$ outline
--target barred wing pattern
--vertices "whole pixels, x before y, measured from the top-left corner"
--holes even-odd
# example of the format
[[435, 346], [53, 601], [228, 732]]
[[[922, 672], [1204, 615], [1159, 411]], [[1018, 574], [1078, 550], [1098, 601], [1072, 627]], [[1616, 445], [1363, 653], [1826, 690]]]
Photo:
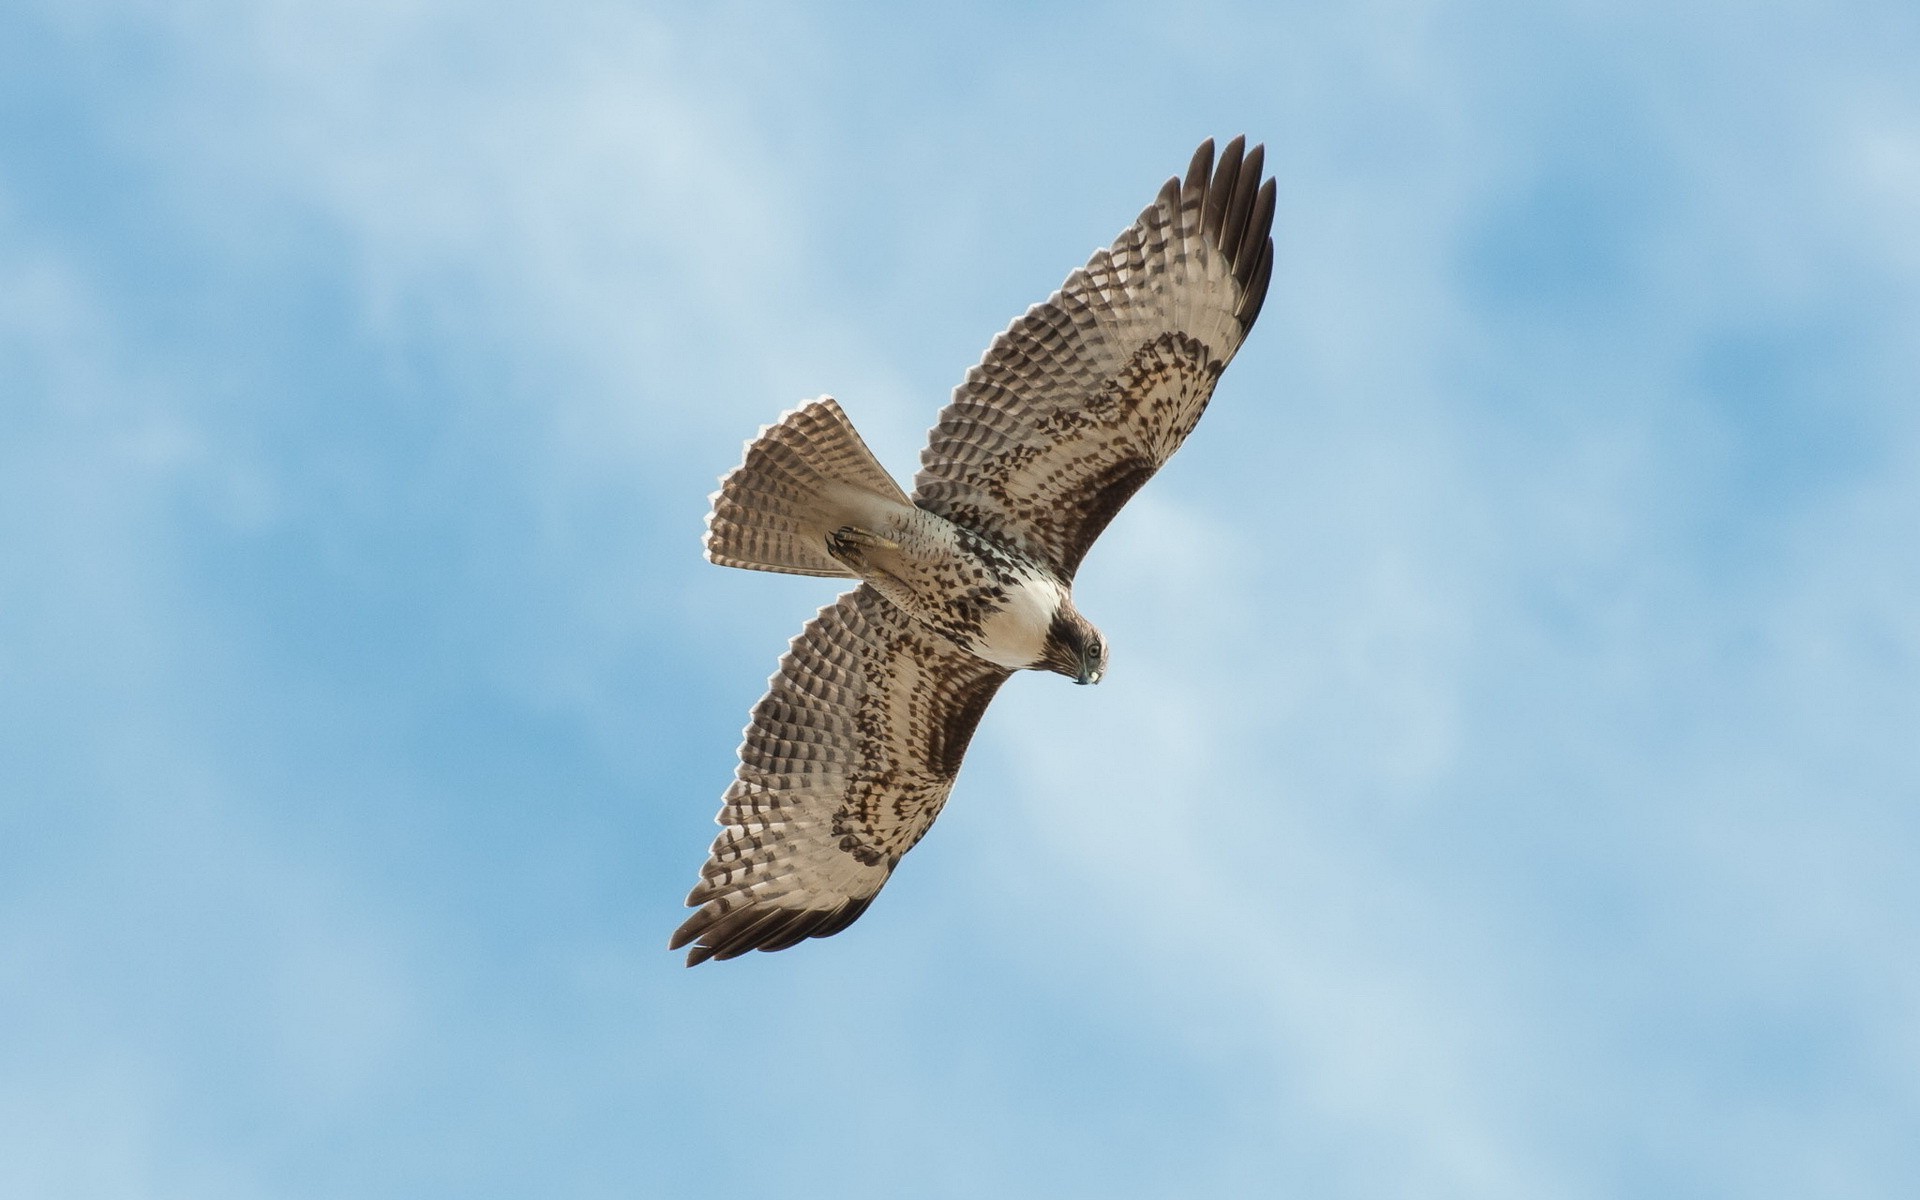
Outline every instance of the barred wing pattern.
[[1261, 180], [1263, 147], [1244, 152], [1244, 139], [1236, 138], [1223, 150], [1216, 168], [1211, 140], [1198, 148], [1184, 182], [1170, 179], [1155, 202], [1107, 249], [1098, 252], [1047, 301], [1032, 308], [996, 339], [941, 414], [923, 456], [913, 501], [932, 512], [1046, 560], [1069, 582], [1089, 547], [1121, 507], [1178, 449], [1205, 409], [1215, 382], [1258, 316], [1271, 272], [1275, 183]]
[[794, 640], [747, 726], [736, 775], [718, 819], [723, 827], [688, 903], [700, 907], [674, 934], [670, 949], [692, 944], [687, 965], [759, 950], [777, 950], [842, 930], [864, 911], [902, 856], [924, 835], [947, 798], [968, 743], [990, 699], [1009, 675], [917, 624], [865, 583], [821, 610]]

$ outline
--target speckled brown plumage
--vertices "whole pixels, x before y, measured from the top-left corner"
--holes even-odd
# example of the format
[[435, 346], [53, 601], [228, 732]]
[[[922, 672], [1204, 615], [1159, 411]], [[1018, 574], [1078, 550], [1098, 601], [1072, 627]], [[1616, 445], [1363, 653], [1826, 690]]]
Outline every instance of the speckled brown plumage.
[[1049, 669], [1092, 683], [1104, 669], [1105, 647], [1071, 603], [1071, 581], [1088, 548], [1129, 498], [1176, 452], [1204, 412], [1216, 382], [1260, 312], [1272, 265], [1273, 179], [1262, 180], [1263, 151], [1233, 140], [1215, 161], [1210, 140], [1134, 224], [999, 337], [957, 390], [932, 431], [910, 502], [878, 464], [830, 397], [807, 403], [762, 431], [715, 497], [706, 550], [714, 562], [763, 570], [858, 577], [864, 582], [821, 611], [797, 636], [752, 716], [715, 842], [671, 947], [690, 947], [688, 964], [788, 946], [841, 931], [861, 914], [944, 805], [976, 725], [1013, 666]]
[[1204, 410], [1219, 375], [1260, 312], [1271, 268], [1274, 182], [1260, 183], [1263, 148], [1242, 154], [1243, 139], [1234, 139], [1214, 166], [1211, 141], [1197, 150], [1185, 181], [1170, 180], [1134, 225], [1072, 275], [1049, 300], [1032, 308], [996, 339], [939, 416], [916, 479], [915, 504], [1043, 558], [1069, 579], [1114, 512], [1177, 450]]
[[[946, 800], [965, 749], [991, 697], [1010, 672], [983, 662], [912, 620], [866, 584], [825, 607], [796, 637], [747, 727], [736, 775], [718, 819], [723, 827], [689, 902], [700, 907], [675, 933], [671, 948], [694, 944], [688, 964], [834, 933], [865, 908], [900, 859], [923, 835]], [[790, 914], [792, 919], [760, 924], [754, 913]]]

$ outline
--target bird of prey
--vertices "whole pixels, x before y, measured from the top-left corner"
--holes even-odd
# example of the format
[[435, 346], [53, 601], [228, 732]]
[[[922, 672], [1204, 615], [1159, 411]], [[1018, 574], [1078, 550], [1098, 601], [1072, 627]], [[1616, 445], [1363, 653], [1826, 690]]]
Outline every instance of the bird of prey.
[[1071, 584], [1085, 553], [1120, 508], [1181, 446], [1260, 311], [1271, 272], [1275, 180], [1262, 178], [1263, 150], [1235, 137], [1216, 158], [1211, 139], [1199, 147], [1184, 179], [1170, 179], [1133, 224], [994, 340], [937, 418], [910, 497], [879, 464], [831, 396], [803, 404], [761, 430], [713, 497], [705, 541], [706, 556], [718, 565], [861, 581], [814, 617], [793, 641], [752, 714], [718, 821], [722, 827], [669, 948], [690, 946], [688, 966], [841, 932], [863, 912], [942, 809], [975, 728], [995, 693], [1016, 669], [1049, 670], [1090, 685], [1107, 672], [1107, 642], [1075, 607]]

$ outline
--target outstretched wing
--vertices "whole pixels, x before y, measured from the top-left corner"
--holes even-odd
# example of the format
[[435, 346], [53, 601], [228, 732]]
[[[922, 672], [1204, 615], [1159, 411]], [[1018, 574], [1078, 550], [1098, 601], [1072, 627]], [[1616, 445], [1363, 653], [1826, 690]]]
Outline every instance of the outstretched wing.
[[946, 800], [970, 739], [991, 698], [1010, 673], [984, 662], [922, 628], [865, 583], [821, 610], [794, 640], [747, 727], [736, 776], [717, 819], [723, 827], [687, 903], [699, 909], [675, 932], [670, 949], [694, 943], [687, 965], [759, 950], [783, 950], [807, 938], [836, 934], [862, 914], [902, 856], [924, 835]]
[[1086, 551], [1125, 502], [1177, 450], [1204, 410], [1216, 380], [1258, 316], [1271, 272], [1275, 183], [1261, 180], [1263, 147], [1243, 153], [1244, 139], [1235, 137], [1214, 167], [1211, 139], [1197, 150], [1184, 182], [1169, 179], [1156, 201], [1110, 247], [1098, 252], [1047, 301], [1032, 308], [994, 341], [982, 362], [971, 370], [934, 427], [916, 481], [915, 502], [939, 515], [1044, 559], [1070, 581]]

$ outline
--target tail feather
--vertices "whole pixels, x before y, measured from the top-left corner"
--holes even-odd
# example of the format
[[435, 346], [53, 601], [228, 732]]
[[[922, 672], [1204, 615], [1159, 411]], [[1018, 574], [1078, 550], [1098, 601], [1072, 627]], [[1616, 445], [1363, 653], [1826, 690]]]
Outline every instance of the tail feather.
[[869, 450], [833, 398], [820, 397], [785, 414], [748, 444], [743, 463], [726, 476], [713, 496], [705, 543], [708, 560], [721, 565], [795, 574], [848, 577], [854, 574], [826, 553], [826, 535], [849, 524], [873, 529], [890, 509], [911, 505], [909, 500]]

